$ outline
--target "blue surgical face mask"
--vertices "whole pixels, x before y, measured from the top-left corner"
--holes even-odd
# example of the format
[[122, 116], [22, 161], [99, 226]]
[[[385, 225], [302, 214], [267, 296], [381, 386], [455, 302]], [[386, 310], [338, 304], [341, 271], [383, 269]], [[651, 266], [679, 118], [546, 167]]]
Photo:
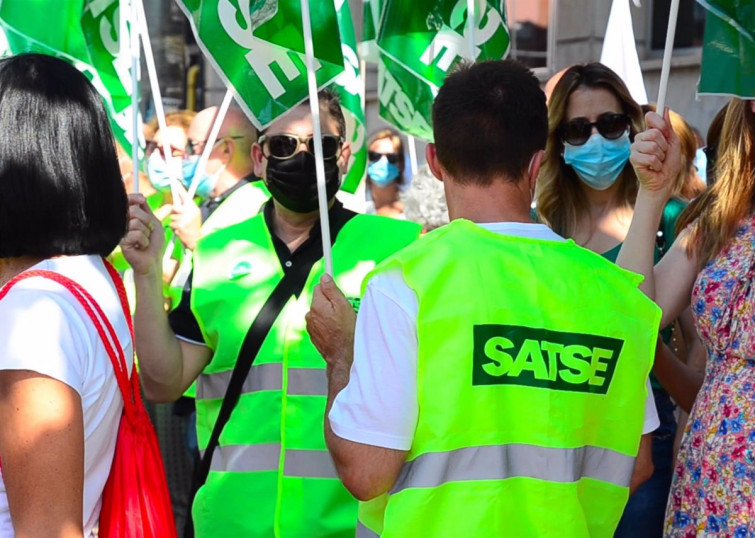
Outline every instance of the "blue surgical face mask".
[[397, 165], [389, 162], [386, 156], [383, 156], [377, 161], [370, 164], [367, 171], [371, 181], [379, 187], [385, 187], [392, 183], [399, 175], [399, 171]]
[[565, 143], [563, 157], [566, 164], [572, 166], [579, 178], [587, 185], [596, 190], [605, 190], [612, 186], [621, 174], [629, 158], [631, 150], [631, 144], [628, 131], [618, 139], [608, 140], [598, 133], [593, 134], [585, 144], [577, 146]]
[[[217, 171], [211, 174], [203, 172], [198, 181], [198, 185], [195, 194], [201, 198], [205, 198], [209, 196], [213, 190], [221, 173], [225, 170], [226, 165], [222, 165]], [[197, 172], [197, 168], [199, 157], [195, 155], [183, 158], [183, 176], [184, 186], [188, 189], [192, 183]]]
[[164, 192], [170, 190], [170, 184], [171, 180], [168, 171], [168, 167], [162, 155], [159, 151], [153, 151], [147, 160], [147, 174], [150, 182], [157, 191]]

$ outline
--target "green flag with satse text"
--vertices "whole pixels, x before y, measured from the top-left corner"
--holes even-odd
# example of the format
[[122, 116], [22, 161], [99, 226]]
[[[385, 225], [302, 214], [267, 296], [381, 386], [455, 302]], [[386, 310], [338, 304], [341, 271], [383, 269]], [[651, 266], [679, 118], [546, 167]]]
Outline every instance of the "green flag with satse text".
[[[118, 0], [6, 0], [0, 3], [0, 54], [4, 56], [28, 52], [42, 53], [60, 58], [70, 63], [87, 76], [103, 98], [116, 140], [130, 153], [133, 138], [129, 41], [129, 28], [119, 20]], [[140, 147], [144, 147], [143, 134], [139, 132]], [[120, 37], [125, 32], [125, 40], [122, 44]]]
[[[177, 0], [179, 6], [190, 20], [197, 42], [222, 79], [235, 94], [239, 103], [256, 127], [263, 129], [290, 109], [308, 98], [308, 92], [302, 17], [300, 0]], [[321, 89], [331, 83], [345, 69], [334, 2], [309, 1], [316, 71], [317, 86]]]
[[414, 137], [429, 141], [433, 141], [432, 126], [432, 105], [438, 90], [436, 86], [420, 79], [401, 65], [384, 54], [380, 54], [378, 65], [378, 87], [379, 113], [382, 118], [393, 125], [399, 130]]
[[346, 123], [346, 138], [351, 146], [351, 155], [348, 165], [348, 171], [343, 180], [341, 188], [346, 191], [352, 193], [356, 190], [366, 171], [367, 154], [365, 130], [365, 120], [361, 95], [363, 88], [359, 60], [356, 48], [356, 38], [348, 2], [347, 0], [335, 0], [336, 9], [340, 31], [342, 52], [344, 59], [344, 70], [335, 81], [335, 87], [340, 97]]
[[509, 36], [505, 20], [505, 1], [474, 0], [474, 10], [473, 25], [468, 24], [468, 0], [415, 0], [408, 2], [401, 0], [385, 0], [377, 40], [379, 50], [427, 83], [440, 87], [449, 71], [462, 59], [475, 60], [503, 59], [509, 50]]
[[365, 60], [377, 64], [378, 72], [378, 96], [380, 117], [400, 131], [408, 135], [427, 140], [432, 140], [431, 117], [432, 103], [439, 88], [420, 79], [379, 50], [375, 39], [378, 32], [377, 26], [381, 18], [386, 0], [365, 0], [363, 7], [363, 39], [359, 46], [360, 53]]
[[755, 98], [755, 2], [751, 0], [697, 0], [706, 10], [706, 17], [700, 79], [698, 90], [699, 94], [712, 94], [736, 96], [743, 98]]
[[[378, 91], [381, 117], [403, 132], [428, 141], [432, 140], [432, 103], [448, 72], [463, 58], [479, 60], [504, 58], [509, 48], [509, 36], [505, 21], [505, 1], [474, 0], [473, 35], [474, 49], [471, 51], [470, 27], [467, 21], [468, 0], [415, 0], [411, 2], [396, 0], [369, 0], [365, 5], [365, 37], [377, 36]], [[368, 41], [364, 48], [370, 50]]]
[[[81, 26], [89, 54], [90, 64], [98, 74], [99, 90], [105, 99], [109, 112], [112, 126], [117, 138], [130, 155], [133, 139], [131, 57], [131, 38], [137, 38], [137, 33], [127, 22], [130, 11], [129, 1], [109, 0], [85, 0], [83, 12], [81, 16]], [[140, 129], [137, 134], [140, 147], [144, 147], [143, 133]]]

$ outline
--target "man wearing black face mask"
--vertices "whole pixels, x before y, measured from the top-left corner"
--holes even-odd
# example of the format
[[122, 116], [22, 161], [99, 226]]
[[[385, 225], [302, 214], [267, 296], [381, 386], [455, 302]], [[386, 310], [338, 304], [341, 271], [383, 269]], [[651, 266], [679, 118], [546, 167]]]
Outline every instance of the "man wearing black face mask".
[[[130, 231], [122, 249], [134, 269], [137, 298], [135, 321], [137, 348], [145, 393], [151, 400], [168, 401], [175, 399], [197, 378], [197, 432], [206, 472], [193, 506], [195, 536], [353, 536], [357, 521], [357, 503], [338, 479], [326, 448], [322, 426], [327, 387], [325, 364], [306, 333], [304, 317], [311, 302], [312, 290], [323, 272], [323, 265], [312, 136], [313, 124], [308, 102], [271, 124], [251, 150], [257, 176], [262, 177], [272, 196], [259, 215], [250, 208], [250, 219], [206, 235], [197, 244], [190, 290], [168, 320], [161, 308], [159, 270], [162, 237], [150, 231], [151, 216], [142, 197], [132, 198]], [[338, 98], [330, 92], [320, 92], [319, 99], [335, 280], [354, 304], [358, 304], [362, 279], [381, 261], [419, 237], [420, 225], [377, 216], [353, 214], [334, 198], [351, 149], [344, 140], [345, 125]]]

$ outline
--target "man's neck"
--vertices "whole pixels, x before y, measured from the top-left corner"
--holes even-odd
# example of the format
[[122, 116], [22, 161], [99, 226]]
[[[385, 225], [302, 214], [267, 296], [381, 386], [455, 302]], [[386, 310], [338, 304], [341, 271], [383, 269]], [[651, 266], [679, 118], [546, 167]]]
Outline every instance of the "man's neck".
[[212, 197], [222, 196], [225, 192], [236, 186], [242, 179], [252, 173], [252, 169], [247, 170], [235, 171], [227, 168], [219, 177], [215, 186], [211, 193]]
[[273, 233], [287, 245], [289, 251], [294, 252], [309, 236], [312, 229], [319, 218], [319, 211], [310, 212], [305, 214], [293, 212], [282, 206], [278, 202], [273, 199]]
[[504, 222], [520, 222], [533, 223], [530, 212], [531, 197], [525, 180], [515, 183], [494, 180], [489, 186], [482, 186], [475, 184], [462, 185], [449, 180], [445, 186], [451, 220], [462, 218], [477, 223]]

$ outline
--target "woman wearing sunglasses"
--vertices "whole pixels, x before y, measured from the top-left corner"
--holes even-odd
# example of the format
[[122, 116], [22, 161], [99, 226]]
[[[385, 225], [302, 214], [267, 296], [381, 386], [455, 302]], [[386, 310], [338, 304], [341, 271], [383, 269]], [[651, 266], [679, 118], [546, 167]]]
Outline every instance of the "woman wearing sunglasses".
[[[557, 233], [615, 262], [628, 231], [638, 190], [637, 178], [629, 161], [631, 143], [637, 133], [643, 129], [642, 111], [618, 76], [603, 64], [574, 65], [565, 72], [553, 90], [549, 102], [549, 131], [545, 157], [537, 182], [537, 213], [539, 220], [547, 224]], [[671, 465], [676, 424], [670, 399], [655, 378], [651, 378], [660, 427], [652, 434], [654, 474], [630, 499], [616, 533], [617, 537], [661, 537], [665, 506], [671, 479]], [[675, 222], [685, 204], [673, 199], [665, 208], [660, 231], [666, 246], [671, 246]], [[656, 246], [656, 262], [661, 257], [660, 249]]]
[[368, 208], [368, 212], [396, 218], [403, 218], [403, 202], [399, 200], [400, 190], [404, 183], [404, 151], [402, 142], [398, 132], [390, 128], [381, 130], [371, 136], [368, 142], [368, 153], [367, 188], [374, 206]]

